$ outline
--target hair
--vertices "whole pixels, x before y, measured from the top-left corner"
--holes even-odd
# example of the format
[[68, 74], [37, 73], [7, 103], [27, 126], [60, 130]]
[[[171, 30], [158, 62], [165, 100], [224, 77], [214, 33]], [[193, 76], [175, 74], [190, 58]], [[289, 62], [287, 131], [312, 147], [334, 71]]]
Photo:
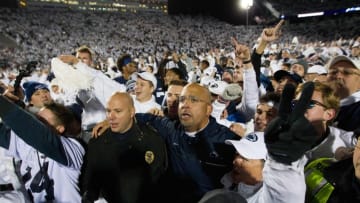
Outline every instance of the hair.
[[[327, 107], [330, 108], [335, 109], [337, 113], [338, 112], [340, 103], [340, 99], [339, 97], [335, 95], [335, 92], [333, 88], [326, 84], [318, 81], [314, 81], [314, 91], [317, 91], [322, 93], [323, 104]], [[304, 84], [301, 84], [297, 87], [296, 94], [298, 94], [302, 91]]]
[[[259, 101], [258, 105], [262, 104], [266, 104], [266, 105], [270, 106], [278, 111], [279, 110], [279, 106], [281, 97], [280, 95], [275, 93], [276, 92], [267, 92], [267, 93], [263, 95], [259, 98]], [[257, 107], [258, 109], [258, 106]]]
[[171, 85], [182, 86], [183, 87], [187, 85], [189, 83], [187, 81], [183, 80], [172, 80], [171, 82], [170, 80], [169, 87]]
[[[314, 81], [314, 91], [320, 92], [322, 93], [322, 97], [323, 103], [328, 109], [334, 109], [336, 113], [339, 111], [340, 105], [340, 98], [335, 94], [335, 90], [328, 85], [324, 83], [318, 81]], [[302, 91], [304, 84], [304, 83], [298, 86], [296, 90], [296, 94], [298, 94]], [[329, 123], [333, 122], [332, 121], [332, 120], [328, 122]]]
[[124, 54], [120, 56], [119, 57], [117, 60], [117, 66], [120, 71], [123, 72], [123, 66], [125, 66], [125, 62], [130, 60], [131, 62], [131, 58], [130, 54]]
[[57, 124], [62, 125], [64, 126], [65, 130], [62, 134], [63, 136], [72, 137], [77, 137], [77, 136], [81, 131], [81, 122], [80, 120], [76, 118], [75, 113], [63, 105], [54, 102], [49, 104], [45, 104], [44, 107], [45, 108], [49, 110], [54, 114], [56, 121]]
[[280, 99], [281, 98], [279, 94], [277, 94], [274, 92], [267, 92], [267, 93], [260, 97], [259, 102], [260, 103], [265, 103], [272, 102], [277, 105], [278, 103], [279, 105]]
[[170, 68], [172, 69], [168, 69], [167, 72], [171, 72], [175, 74], [180, 78], [178, 79], [184, 80], [185, 79], [184, 75], [180, 69], [178, 68]]
[[228, 61], [228, 57], [224, 56], [223, 56], [221, 57], [220, 58], [220, 65], [222, 66], [226, 66], [226, 65]]
[[151, 65], [147, 65], [147, 67], [151, 69], [151, 73], [155, 72], [154, 71], [154, 67]]
[[90, 48], [85, 45], [81, 46], [76, 50], [76, 53], [88, 53], [90, 55], [90, 59], [94, 58], [93, 57], [93, 52]]
[[211, 66], [210, 65], [208, 61], [207, 60], [203, 60], [200, 62], [206, 64], [207, 67]]
[[357, 140], [360, 136], [360, 127], [359, 127], [354, 130], [353, 139]]

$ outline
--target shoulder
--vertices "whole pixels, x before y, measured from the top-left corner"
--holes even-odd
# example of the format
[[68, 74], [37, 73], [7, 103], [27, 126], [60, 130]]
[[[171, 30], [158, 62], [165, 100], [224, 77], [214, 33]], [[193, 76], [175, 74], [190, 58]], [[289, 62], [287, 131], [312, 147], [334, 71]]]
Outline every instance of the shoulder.
[[92, 137], [89, 141], [87, 145], [88, 147], [88, 148], [95, 145], [95, 146], [100, 144], [104, 142], [104, 140], [107, 140], [112, 137], [110, 136], [111, 130], [109, 129], [107, 129], [103, 134], [95, 138], [96, 137]]
[[238, 139], [239, 137], [227, 127], [220, 124], [216, 122], [216, 120], [212, 117], [210, 117], [208, 126], [204, 129], [210, 136], [215, 136], [222, 139]]
[[150, 125], [146, 124], [135, 124], [138, 129], [137, 138], [137, 140], [142, 148], [147, 149], [152, 149], [157, 148], [160, 150], [164, 148], [165, 148], [165, 143], [161, 136], [159, 134], [157, 130]]
[[151, 125], [148, 123], [136, 123], [135, 125], [137, 126], [140, 131], [140, 134], [144, 135], [144, 137], [159, 137], [158, 131]]

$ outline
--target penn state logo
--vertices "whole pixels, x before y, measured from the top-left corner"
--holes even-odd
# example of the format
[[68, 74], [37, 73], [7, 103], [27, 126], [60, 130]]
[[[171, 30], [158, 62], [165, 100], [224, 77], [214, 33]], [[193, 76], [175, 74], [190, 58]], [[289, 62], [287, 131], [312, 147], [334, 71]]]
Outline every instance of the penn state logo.
[[146, 151], [145, 154], [145, 161], [149, 164], [150, 164], [154, 161], [154, 157], [155, 157], [153, 152], [151, 151]]
[[255, 134], [250, 134], [245, 137], [245, 138], [250, 141], [252, 142], [256, 142], [258, 139], [257, 135]]
[[218, 88], [218, 84], [217, 83], [213, 83], [209, 86], [212, 88]]

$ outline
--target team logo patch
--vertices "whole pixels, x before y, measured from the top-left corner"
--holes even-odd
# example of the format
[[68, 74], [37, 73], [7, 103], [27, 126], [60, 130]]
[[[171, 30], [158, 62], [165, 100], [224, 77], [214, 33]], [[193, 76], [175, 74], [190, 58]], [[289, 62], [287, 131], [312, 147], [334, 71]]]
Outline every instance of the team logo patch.
[[153, 152], [151, 151], [146, 151], [145, 154], [145, 161], [149, 164], [150, 164], [154, 161], [154, 157], [155, 157]]
[[245, 137], [245, 138], [250, 141], [252, 142], [256, 142], [258, 139], [257, 135], [255, 134], [250, 134]]

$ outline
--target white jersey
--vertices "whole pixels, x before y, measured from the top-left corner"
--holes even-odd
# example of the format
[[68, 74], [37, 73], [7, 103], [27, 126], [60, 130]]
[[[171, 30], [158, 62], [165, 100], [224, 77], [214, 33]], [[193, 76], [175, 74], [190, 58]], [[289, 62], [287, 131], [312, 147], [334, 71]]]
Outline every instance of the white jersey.
[[81, 198], [78, 186], [78, 181], [85, 151], [83, 147], [75, 140], [71, 138], [60, 137], [66, 156], [68, 160], [68, 165], [66, 166], [59, 163], [41, 153], [26, 143], [11, 131], [10, 145], [7, 153], [10, 155], [22, 160], [21, 171], [20, 171], [25, 183], [25, 188], [32, 193], [34, 202], [46, 202], [47, 198], [53, 196], [54, 198], [53, 202], [60, 203], [72, 203], [81, 202]]
[[6, 150], [0, 147], [0, 183], [1, 185], [10, 184], [12, 185], [14, 190], [5, 191], [1, 191], [0, 194], [0, 202], [3, 203], [26, 203], [31, 202], [25, 198], [27, 197], [27, 196], [24, 190], [22, 190], [22, 186], [15, 172], [15, 168], [13, 162], [13, 158], [5, 155]]
[[342, 147], [346, 147], [353, 148], [356, 144], [354, 139], [352, 138], [353, 132], [349, 131], [342, 130], [342, 129], [331, 126], [329, 126], [329, 133], [328, 135], [322, 142], [312, 149], [306, 152], [305, 155], [307, 157], [308, 161], [309, 162], [319, 158], [335, 158], [335, 153], [338, 148]]

